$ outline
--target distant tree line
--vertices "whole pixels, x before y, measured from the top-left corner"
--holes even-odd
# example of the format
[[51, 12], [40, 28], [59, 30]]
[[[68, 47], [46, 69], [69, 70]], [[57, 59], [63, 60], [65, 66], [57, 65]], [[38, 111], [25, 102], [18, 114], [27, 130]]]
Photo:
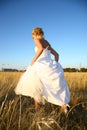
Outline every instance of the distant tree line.
[[[81, 69], [75, 68], [64, 68], [64, 72], [87, 72], [87, 68], [79, 68]], [[0, 71], [5, 72], [24, 72], [25, 70], [12, 69], [8, 68], [2, 68], [2, 70]]]
[[2, 68], [2, 71], [5, 72], [18, 72], [18, 70], [16, 69], [4, 68]]
[[26, 70], [21, 70], [8, 68], [2, 68], [1, 72], [24, 72]]
[[87, 72], [87, 68], [79, 68], [81, 69], [73, 68], [64, 68], [64, 72]]

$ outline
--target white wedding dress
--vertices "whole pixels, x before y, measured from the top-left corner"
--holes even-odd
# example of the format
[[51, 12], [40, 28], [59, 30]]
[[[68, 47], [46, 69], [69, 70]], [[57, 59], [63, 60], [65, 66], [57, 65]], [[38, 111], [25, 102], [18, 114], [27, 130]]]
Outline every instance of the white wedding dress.
[[[44, 99], [49, 102], [53, 104], [61, 106], [68, 103], [70, 100], [70, 93], [66, 82], [64, 78], [64, 74], [62, 66], [57, 62], [51, 58], [51, 51], [46, 48], [39, 57], [33, 65], [28, 67], [26, 71], [27, 72], [24, 72], [19, 81], [16, 88], [15, 89], [15, 93], [18, 95], [22, 95], [29, 96], [35, 99], [39, 102], [42, 102], [43, 100]], [[35, 50], [37, 51], [37, 47]]]

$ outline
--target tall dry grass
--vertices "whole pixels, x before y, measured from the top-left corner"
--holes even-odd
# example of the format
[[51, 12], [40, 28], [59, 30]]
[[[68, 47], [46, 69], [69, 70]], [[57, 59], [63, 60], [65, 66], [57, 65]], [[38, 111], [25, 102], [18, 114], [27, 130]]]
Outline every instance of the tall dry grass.
[[65, 73], [65, 78], [69, 87], [71, 94], [71, 100], [70, 102], [71, 108], [68, 114], [66, 115], [63, 113], [59, 106], [54, 105], [47, 102], [46, 103], [44, 106], [42, 104], [40, 111], [36, 113], [33, 99], [23, 96], [19, 96], [15, 95], [14, 90], [20, 77], [22, 73], [16, 72], [0, 72], [0, 130], [86, 130], [87, 128], [87, 73], [82, 73], [78, 72], [72, 73]]

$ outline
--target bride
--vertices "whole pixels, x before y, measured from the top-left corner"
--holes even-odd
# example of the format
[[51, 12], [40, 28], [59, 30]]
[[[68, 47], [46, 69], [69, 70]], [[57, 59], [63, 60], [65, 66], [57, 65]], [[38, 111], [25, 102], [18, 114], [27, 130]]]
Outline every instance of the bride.
[[[49, 102], [53, 104], [61, 106], [65, 113], [68, 112], [69, 108], [69, 106], [68, 104], [70, 100], [70, 94], [69, 89], [66, 82], [64, 78], [64, 74], [63, 69], [59, 62], [58, 63], [59, 58], [59, 54], [52, 48], [48, 41], [44, 39], [44, 33], [42, 29], [43, 28], [36, 27], [38, 28], [34, 28], [32, 32], [32, 38], [34, 39], [35, 47], [35, 51], [36, 53], [31, 63], [20, 79], [18, 83], [16, 88], [15, 89], [15, 93], [18, 95], [22, 95], [29, 96], [33, 98], [34, 98], [36, 108], [37, 112], [40, 108], [40, 103], [43, 102], [43, 98], [44, 99]], [[54, 56], [54, 59], [52, 59], [51, 54]]]

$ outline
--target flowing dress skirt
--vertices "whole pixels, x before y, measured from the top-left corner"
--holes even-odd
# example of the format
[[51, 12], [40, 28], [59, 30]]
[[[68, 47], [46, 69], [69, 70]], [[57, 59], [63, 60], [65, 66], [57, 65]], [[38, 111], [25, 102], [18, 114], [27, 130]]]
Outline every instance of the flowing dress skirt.
[[49, 102], [53, 104], [61, 106], [68, 103], [70, 100], [70, 94], [68, 86], [64, 78], [64, 74], [63, 69], [59, 62], [57, 62], [51, 58], [51, 54], [49, 50], [47, 49], [45, 49], [40, 56], [33, 65], [28, 67], [26, 71], [21, 77], [15, 89], [15, 93], [18, 95], [22, 95], [29, 96], [33, 98], [39, 102], [42, 102], [43, 100], [44, 99]]

